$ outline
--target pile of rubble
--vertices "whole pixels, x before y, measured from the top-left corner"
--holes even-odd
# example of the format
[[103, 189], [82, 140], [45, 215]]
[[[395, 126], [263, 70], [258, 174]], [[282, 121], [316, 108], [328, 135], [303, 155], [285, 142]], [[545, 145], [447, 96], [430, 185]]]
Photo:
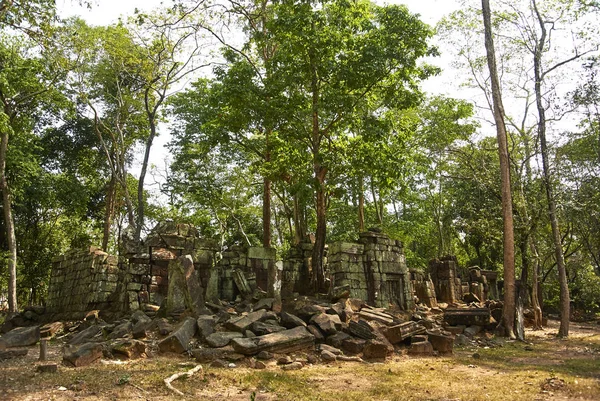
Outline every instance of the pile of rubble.
[[235, 303], [224, 302], [206, 303], [202, 314], [197, 318], [185, 313], [162, 318], [162, 310], [136, 311], [127, 318], [108, 323], [99, 318], [97, 313], [90, 313], [84, 321], [69, 326], [56, 322], [41, 326], [15, 328], [0, 338], [0, 359], [21, 356], [24, 351], [14, 352], [17, 348], [29, 346], [51, 338], [64, 342], [63, 361], [68, 366], [84, 366], [102, 358], [131, 359], [166, 353], [185, 354], [192, 356], [200, 362], [222, 367], [242, 365], [263, 369], [270, 360], [281, 364], [283, 369], [298, 369], [309, 363], [340, 361], [382, 361], [393, 355], [432, 356], [452, 353], [455, 342], [463, 344], [465, 336], [473, 336], [482, 330], [491, 328], [490, 308], [475, 308], [449, 309], [418, 307], [415, 312], [393, 311], [369, 306], [359, 299], [345, 298], [334, 303], [324, 302], [308, 297], [300, 297], [280, 305], [271, 297]]

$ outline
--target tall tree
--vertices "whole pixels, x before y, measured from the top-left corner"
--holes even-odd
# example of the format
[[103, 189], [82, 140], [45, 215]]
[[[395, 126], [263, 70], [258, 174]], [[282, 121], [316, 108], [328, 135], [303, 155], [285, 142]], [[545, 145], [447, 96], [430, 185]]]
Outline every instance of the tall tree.
[[513, 218], [510, 173], [510, 166], [506, 128], [504, 120], [504, 110], [497, 70], [491, 22], [491, 13], [489, 0], [482, 0], [482, 7], [485, 32], [485, 43], [492, 90], [494, 118], [496, 125], [498, 147], [500, 162], [503, 226], [504, 280], [504, 300], [502, 322], [501, 327], [505, 330], [504, 335], [514, 339], [515, 301], [515, 264]]

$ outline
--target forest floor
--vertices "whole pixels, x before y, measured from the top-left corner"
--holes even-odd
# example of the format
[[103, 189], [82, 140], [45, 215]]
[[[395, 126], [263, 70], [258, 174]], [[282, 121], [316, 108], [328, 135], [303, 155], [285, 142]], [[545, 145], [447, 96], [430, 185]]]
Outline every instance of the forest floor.
[[600, 400], [600, 324], [572, 323], [569, 339], [557, 339], [558, 322], [550, 320], [549, 327], [542, 331], [527, 331], [527, 343], [496, 338], [483, 342], [489, 345], [456, 347], [452, 356], [419, 358], [397, 355], [383, 363], [336, 362], [327, 364], [309, 365], [298, 371], [283, 371], [273, 362], [263, 370], [252, 369], [241, 364], [237, 367], [224, 369], [207, 367], [190, 378], [176, 380], [172, 384], [185, 394], [180, 397], [168, 389], [162, 380], [178, 372], [185, 372], [197, 364], [186, 357], [162, 356], [125, 362], [102, 360], [86, 367], [72, 368], [61, 365], [61, 343], [51, 343], [49, 347], [49, 361], [59, 363], [58, 373], [36, 373], [38, 347], [32, 347], [26, 357], [0, 362], [0, 400], [175, 400], [179, 399], [210, 400], [407, 400], [538, 400], [542, 401], [583, 400]]

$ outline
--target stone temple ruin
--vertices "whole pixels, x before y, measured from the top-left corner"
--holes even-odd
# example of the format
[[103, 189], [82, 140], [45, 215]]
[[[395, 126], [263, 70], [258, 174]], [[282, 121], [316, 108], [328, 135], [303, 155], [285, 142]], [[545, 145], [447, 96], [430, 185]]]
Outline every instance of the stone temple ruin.
[[[278, 261], [274, 248], [232, 246], [221, 252], [216, 242], [199, 238], [197, 230], [191, 225], [168, 222], [157, 225], [140, 247], [132, 249], [120, 259], [94, 247], [85, 250], [71, 251], [54, 260], [47, 301], [47, 310], [58, 318], [69, 319], [80, 319], [90, 310], [125, 312], [143, 309], [148, 305], [164, 306], [168, 312], [190, 309], [197, 311], [203, 308], [204, 302], [231, 301], [249, 296], [259, 290], [269, 296], [288, 297], [295, 295], [310, 295], [312, 243], [302, 243], [290, 251], [282, 261]], [[369, 306], [385, 308], [394, 307], [404, 310], [414, 310], [415, 300], [431, 307], [437, 307], [438, 302], [454, 304], [470, 293], [470, 299], [481, 301], [498, 298], [497, 273], [473, 267], [469, 269], [467, 280], [463, 282], [455, 258], [447, 257], [430, 261], [428, 274], [407, 269], [402, 242], [391, 239], [383, 233], [369, 231], [360, 234], [357, 243], [338, 242], [328, 245], [326, 270], [333, 292], [347, 292], [346, 296], [364, 300]]]
[[[291, 251], [283, 261], [278, 261], [275, 250], [258, 247], [232, 246], [221, 253], [215, 242], [200, 239], [196, 230], [187, 224], [161, 223], [153, 230], [140, 248], [125, 255], [121, 260], [94, 247], [84, 250], [72, 251], [55, 259], [48, 291], [47, 310], [61, 318], [80, 318], [91, 310], [122, 312], [144, 309], [147, 305], [164, 306], [170, 311], [199, 308], [207, 301], [214, 302], [218, 300], [233, 301], [239, 297], [246, 297], [258, 290], [271, 295], [276, 291], [285, 297], [309, 293], [311, 272], [310, 259], [313, 244], [303, 243]], [[381, 307], [395, 306], [407, 311], [414, 307], [414, 294], [401, 243], [381, 233], [367, 232], [361, 234], [357, 243], [335, 242], [328, 247], [328, 273], [332, 289], [348, 292], [347, 296], [364, 300], [372, 306]]]
[[[312, 292], [311, 243], [301, 243], [279, 260], [274, 248], [230, 246], [222, 250], [216, 242], [200, 238], [196, 229], [190, 225], [165, 222], [157, 225], [141, 245], [124, 241], [126, 252], [118, 258], [94, 247], [66, 253], [54, 260], [48, 292], [46, 307], [31, 307], [3, 324], [2, 331], [8, 333], [0, 337], [0, 359], [19, 354], [1, 349], [44, 342], [64, 328], [63, 322], [76, 322], [77, 330], [72, 329], [64, 336], [63, 363], [73, 366], [83, 366], [107, 355], [117, 358], [133, 358], [158, 352], [191, 353], [199, 362], [246, 361], [250, 366], [259, 368], [276, 353], [317, 352], [323, 361], [346, 361], [381, 360], [395, 352], [406, 352], [412, 356], [451, 353], [455, 341], [492, 327], [502, 303], [485, 300], [499, 296], [496, 274], [476, 267], [461, 271], [455, 258], [446, 257], [430, 262], [428, 271], [408, 269], [402, 243], [374, 230], [361, 233], [356, 242], [334, 242], [327, 246], [325, 271], [330, 290], [326, 295]], [[282, 369], [302, 368], [303, 364], [288, 357]], [[309, 354], [305, 363], [316, 363], [315, 354]]]

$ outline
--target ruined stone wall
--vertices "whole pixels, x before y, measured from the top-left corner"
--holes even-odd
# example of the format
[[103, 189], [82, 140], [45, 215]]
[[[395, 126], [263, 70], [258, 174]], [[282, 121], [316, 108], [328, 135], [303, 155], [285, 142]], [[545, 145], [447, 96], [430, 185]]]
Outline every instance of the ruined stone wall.
[[98, 309], [103, 310], [117, 310], [121, 308], [119, 301], [119, 288], [124, 278], [124, 274], [119, 267], [117, 258], [106, 253], [95, 247], [83, 250], [73, 250], [53, 260], [53, 264], [47, 298], [47, 312], [56, 314], [65, 319], [82, 319], [87, 311]]
[[276, 251], [274, 248], [252, 247], [232, 246], [226, 251], [222, 252], [222, 258], [218, 263], [216, 267], [217, 273], [219, 277], [219, 297], [222, 299], [232, 301], [239, 295], [243, 297], [249, 295], [257, 289], [267, 292], [268, 288], [268, 279], [269, 269], [273, 270], [276, 262]]
[[431, 260], [429, 264], [429, 272], [434, 285], [437, 298], [437, 301], [452, 304], [462, 300], [463, 294], [461, 279], [457, 273], [458, 264], [456, 258], [452, 256], [448, 256], [440, 259]]
[[[312, 270], [311, 265], [313, 246], [312, 242], [302, 242], [295, 247], [290, 249], [283, 263], [283, 278], [282, 297], [290, 297], [295, 293], [302, 295], [308, 295], [312, 292], [311, 279]], [[324, 264], [328, 264], [327, 253], [328, 255], [328, 248], [326, 245]]]
[[333, 287], [349, 286], [351, 297], [363, 299], [373, 306], [386, 307], [390, 305], [396, 305], [406, 310], [410, 309], [414, 306], [413, 299], [413, 291], [403, 249], [402, 242], [390, 239], [386, 234], [369, 231], [359, 234], [359, 243], [350, 243], [338, 242], [330, 245], [328, 270], [331, 277]]
[[424, 273], [416, 270], [411, 269], [410, 272], [411, 280], [413, 288], [413, 295], [417, 298], [419, 302], [431, 308], [438, 306], [437, 301], [434, 285], [429, 274]]

